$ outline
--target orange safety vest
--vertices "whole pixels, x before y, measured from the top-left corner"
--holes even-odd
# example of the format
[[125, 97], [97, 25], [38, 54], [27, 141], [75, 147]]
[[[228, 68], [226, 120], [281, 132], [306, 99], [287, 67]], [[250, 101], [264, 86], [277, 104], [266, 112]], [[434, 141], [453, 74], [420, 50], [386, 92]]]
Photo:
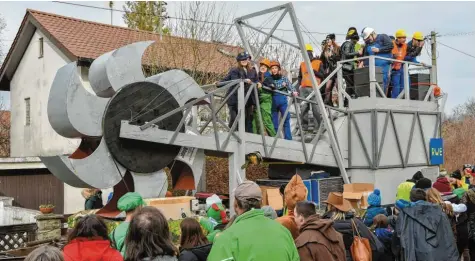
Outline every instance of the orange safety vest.
[[[405, 43], [399, 48], [397, 44], [393, 41], [394, 46], [392, 52], [393, 56], [394, 54], [394, 59], [403, 61], [407, 53], [407, 44]], [[402, 64], [403, 63], [394, 62], [393, 65], [393, 70], [398, 70], [401, 68]]]
[[[305, 62], [302, 62], [300, 66], [302, 74], [301, 86], [304, 87], [312, 87], [311, 78], [310, 79], [311, 76], [307, 70]], [[321, 64], [322, 64], [320, 60], [316, 59], [315, 59], [311, 61], [311, 63], [313, 70], [318, 72], [320, 69]], [[317, 82], [319, 85], [321, 81], [322, 80], [317, 77], [316, 78]]]

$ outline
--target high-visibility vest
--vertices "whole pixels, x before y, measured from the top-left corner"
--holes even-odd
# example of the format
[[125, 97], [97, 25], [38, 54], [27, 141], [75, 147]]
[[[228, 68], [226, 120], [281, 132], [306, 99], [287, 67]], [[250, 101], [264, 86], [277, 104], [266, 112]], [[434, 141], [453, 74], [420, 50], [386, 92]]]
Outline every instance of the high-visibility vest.
[[[302, 62], [300, 66], [302, 74], [301, 86], [304, 87], [312, 87], [311, 78], [310, 79], [311, 76], [308, 71], [306, 66], [305, 62]], [[312, 68], [313, 70], [318, 72], [320, 70], [321, 62], [320, 60], [316, 59], [315, 59], [311, 61]], [[317, 83], [320, 84], [321, 79], [317, 78]]]
[[[394, 46], [392, 52], [394, 59], [403, 61], [407, 53], [407, 44], [405, 43], [400, 47], [393, 41]], [[403, 63], [395, 62], [393, 64], [393, 70], [398, 70], [401, 68], [402, 64]]]

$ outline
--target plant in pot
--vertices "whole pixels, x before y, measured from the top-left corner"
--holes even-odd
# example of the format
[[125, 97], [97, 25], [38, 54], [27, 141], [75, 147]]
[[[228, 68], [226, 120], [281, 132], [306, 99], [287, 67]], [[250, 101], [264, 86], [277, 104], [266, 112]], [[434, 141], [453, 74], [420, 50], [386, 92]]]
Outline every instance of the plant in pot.
[[43, 204], [45, 205], [41, 205], [40, 204], [39, 209], [42, 214], [49, 214], [53, 212], [55, 207], [54, 205], [50, 204]]

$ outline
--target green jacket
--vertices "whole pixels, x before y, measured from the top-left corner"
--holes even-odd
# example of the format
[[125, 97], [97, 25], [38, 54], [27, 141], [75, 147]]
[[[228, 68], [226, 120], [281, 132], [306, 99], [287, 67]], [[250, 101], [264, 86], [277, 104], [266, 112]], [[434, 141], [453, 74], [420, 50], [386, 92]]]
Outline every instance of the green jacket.
[[297, 250], [290, 232], [284, 227], [277, 222], [264, 216], [264, 212], [259, 209], [254, 209], [243, 214], [237, 217], [233, 224], [219, 236], [215, 238], [214, 244], [208, 258], [209, 261], [260, 261], [264, 260], [281, 261], [296, 261], [300, 260]]
[[113, 242], [115, 247], [114, 248], [118, 250], [122, 255], [124, 258], [125, 256], [125, 247], [124, 242], [129, 228], [130, 222], [123, 222], [113, 230], [109, 236], [112, 241]]

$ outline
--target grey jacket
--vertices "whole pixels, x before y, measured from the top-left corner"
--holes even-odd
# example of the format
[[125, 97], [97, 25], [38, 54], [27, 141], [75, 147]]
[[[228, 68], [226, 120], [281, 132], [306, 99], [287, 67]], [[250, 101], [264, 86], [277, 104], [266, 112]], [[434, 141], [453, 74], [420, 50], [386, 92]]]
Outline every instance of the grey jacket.
[[396, 232], [400, 239], [404, 261], [458, 261], [459, 255], [456, 246], [454, 235], [452, 231], [450, 223], [440, 206], [426, 202], [420, 202], [401, 209], [396, 226]]

